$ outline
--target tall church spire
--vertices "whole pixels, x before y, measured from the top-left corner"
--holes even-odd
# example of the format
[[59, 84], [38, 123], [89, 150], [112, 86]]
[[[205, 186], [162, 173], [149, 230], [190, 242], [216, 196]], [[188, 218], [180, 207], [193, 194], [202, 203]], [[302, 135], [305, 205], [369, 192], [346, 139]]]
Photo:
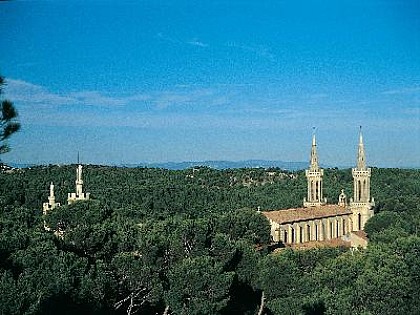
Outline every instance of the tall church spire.
[[365, 153], [363, 141], [362, 131], [362, 127], [360, 125], [359, 136], [358, 154], [357, 161], [357, 168], [360, 170], [365, 170], [366, 168]]
[[354, 182], [353, 197], [350, 203], [350, 207], [353, 213], [353, 230], [360, 230], [364, 229], [364, 226], [367, 221], [373, 214], [374, 199], [370, 195], [370, 188], [371, 168], [366, 168], [366, 159], [361, 128], [360, 126], [359, 135], [359, 139], [357, 159], [357, 163], [356, 167], [352, 169], [353, 181]]
[[317, 170], [319, 169], [317, 152], [316, 143], [315, 127], [313, 128], [312, 145], [311, 152], [310, 165], [310, 169], [313, 170]]
[[310, 164], [309, 169], [305, 171], [305, 176], [306, 174], [308, 184], [307, 191], [307, 198], [305, 198], [303, 203], [304, 207], [309, 207], [320, 206], [326, 203], [326, 201], [323, 197], [323, 185], [322, 181], [323, 173], [323, 169], [320, 169], [319, 167], [316, 142], [315, 129], [313, 127], [312, 144], [311, 151]]

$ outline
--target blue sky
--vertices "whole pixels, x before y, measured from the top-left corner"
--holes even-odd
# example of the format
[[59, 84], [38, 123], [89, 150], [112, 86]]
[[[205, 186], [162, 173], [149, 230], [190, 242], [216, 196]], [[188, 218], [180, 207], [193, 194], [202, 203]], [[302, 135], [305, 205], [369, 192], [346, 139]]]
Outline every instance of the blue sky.
[[13, 100], [20, 113], [22, 131], [11, 139], [12, 151], [1, 158], [6, 162], [27, 163], [75, 163], [78, 150], [85, 163], [111, 164], [148, 162], [257, 159], [295, 161], [309, 161], [312, 126], [317, 126], [318, 149], [321, 163], [331, 165], [354, 165], [359, 125], [363, 125], [368, 163], [375, 166], [397, 167], [402, 166], [420, 167], [420, 1], [414, 1], [150, 1], [98, 1], [22, 1], [0, 2], [0, 33], [1, 43], [0, 72], [8, 81], [6, 96]]

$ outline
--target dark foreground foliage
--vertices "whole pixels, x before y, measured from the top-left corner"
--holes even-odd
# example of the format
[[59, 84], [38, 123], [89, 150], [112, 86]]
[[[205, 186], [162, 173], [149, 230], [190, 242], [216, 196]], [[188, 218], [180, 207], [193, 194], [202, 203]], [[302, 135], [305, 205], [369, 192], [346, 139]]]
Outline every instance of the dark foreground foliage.
[[[203, 168], [174, 171], [155, 169], [132, 169], [90, 166], [85, 169], [85, 190], [91, 192], [92, 200], [63, 206], [42, 217], [42, 202], [47, 201], [49, 182], [55, 181], [57, 201], [66, 204], [66, 193], [74, 190], [74, 166], [51, 166], [0, 173], [0, 314], [164, 314], [420, 314], [420, 239], [417, 235], [420, 228], [420, 174], [419, 170], [373, 169], [372, 194], [377, 200], [376, 214], [365, 226], [371, 240], [368, 250], [352, 251], [342, 248], [295, 251], [286, 249], [274, 254], [269, 252], [270, 226], [256, 208], [275, 209], [299, 206], [306, 190], [303, 172], [291, 173], [279, 170], [245, 169], [219, 171]], [[326, 170], [325, 195], [334, 202], [343, 187], [350, 196], [352, 184], [349, 170]], [[44, 218], [50, 227], [60, 226], [66, 231], [61, 238], [43, 229]]]

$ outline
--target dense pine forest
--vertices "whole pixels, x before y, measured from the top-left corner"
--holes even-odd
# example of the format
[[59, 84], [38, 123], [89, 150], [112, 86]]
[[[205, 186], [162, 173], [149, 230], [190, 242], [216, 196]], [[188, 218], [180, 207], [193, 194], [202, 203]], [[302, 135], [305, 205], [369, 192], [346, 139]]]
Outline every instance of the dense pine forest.
[[[217, 314], [420, 314], [420, 170], [372, 169], [372, 195], [376, 200], [375, 215], [365, 226], [371, 242], [366, 250], [352, 251], [346, 248], [321, 248], [304, 250], [276, 249], [270, 242], [269, 222], [256, 210], [274, 210], [300, 206], [306, 193], [306, 180], [303, 171], [289, 172], [278, 169], [242, 169], [216, 170], [202, 167], [176, 171], [158, 169], [88, 166], [84, 168], [84, 191], [91, 193], [91, 200], [67, 205], [67, 193], [75, 191], [75, 165], [3, 170], [0, 176], [0, 314]], [[353, 184], [350, 170], [327, 169], [324, 178], [325, 195], [330, 203], [336, 203], [342, 188], [351, 197]], [[63, 205], [43, 218], [42, 203], [47, 201], [50, 182], [54, 182], [57, 201]], [[48, 226], [65, 231], [61, 236], [44, 230], [44, 219]]]

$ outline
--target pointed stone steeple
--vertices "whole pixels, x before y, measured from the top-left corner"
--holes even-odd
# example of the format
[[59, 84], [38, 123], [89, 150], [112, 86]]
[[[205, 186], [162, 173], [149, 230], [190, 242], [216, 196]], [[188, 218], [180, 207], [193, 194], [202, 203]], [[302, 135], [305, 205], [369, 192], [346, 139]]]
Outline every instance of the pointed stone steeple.
[[314, 171], [319, 169], [318, 160], [317, 150], [316, 143], [315, 127], [314, 130], [312, 138], [311, 159], [310, 157], [310, 169]]
[[316, 139], [315, 132], [315, 127], [314, 129], [312, 139], [312, 143], [309, 169], [304, 172], [307, 178], [308, 185], [307, 194], [307, 198], [305, 198], [303, 203], [304, 207], [311, 207], [320, 206], [326, 203], [326, 201], [323, 197], [323, 183], [322, 185], [323, 170], [319, 167], [317, 151]]
[[365, 153], [363, 141], [362, 131], [362, 127], [360, 125], [359, 138], [358, 152], [357, 163], [357, 168], [360, 170], [365, 170], [366, 168]]
[[371, 168], [366, 167], [366, 159], [364, 146], [362, 132], [360, 126], [359, 135], [359, 139], [357, 159], [357, 163], [356, 167], [352, 169], [353, 180], [354, 182], [353, 198], [351, 199], [350, 206], [353, 213], [353, 230], [357, 231], [359, 230], [363, 230], [365, 224], [370, 217], [373, 216], [373, 210], [371, 210], [374, 205], [374, 199], [370, 195], [370, 188]]

